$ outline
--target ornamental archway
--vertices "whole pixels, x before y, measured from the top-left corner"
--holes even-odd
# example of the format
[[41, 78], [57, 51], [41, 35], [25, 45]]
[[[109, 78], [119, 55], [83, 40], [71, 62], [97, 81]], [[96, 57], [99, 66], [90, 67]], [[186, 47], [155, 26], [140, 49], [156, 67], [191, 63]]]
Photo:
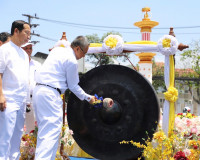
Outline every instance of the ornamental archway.
[[[153, 70], [146, 69], [152, 67], [144, 64], [150, 64], [151, 66], [151, 61], [153, 56], [155, 55], [154, 52], [159, 52], [165, 56], [165, 70], [164, 74], [165, 79], [165, 83], [168, 90], [165, 94], [165, 101], [163, 113], [163, 129], [166, 135], [170, 134], [173, 130], [174, 120], [174, 104], [177, 99], [178, 92], [174, 86], [174, 56], [177, 50], [182, 50], [188, 47], [178, 43], [177, 39], [173, 35], [173, 31], [171, 30], [171, 35], [165, 35], [156, 42], [150, 41], [150, 31], [151, 31], [148, 27], [152, 28], [156, 25], [149, 19], [148, 14], [149, 8], [144, 8], [143, 10], [145, 13], [144, 20], [143, 18], [144, 23], [135, 23], [141, 28], [142, 34], [142, 41], [126, 42], [125, 44], [121, 36], [115, 35], [110, 35], [105, 38], [103, 44], [97, 43], [91, 43], [90, 47], [87, 54], [98, 53], [103, 53], [110, 56], [120, 56], [127, 52], [142, 52], [138, 54], [141, 63], [140, 67], [146, 68], [139, 70], [141, 74], [145, 77], [151, 82], [151, 76], [145, 76]], [[63, 46], [62, 41], [56, 45]], [[64, 47], [66, 47], [70, 44], [65, 43]], [[147, 70], [147, 74], [143, 72]], [[148, 28], [143, 30], [142, 28]]]

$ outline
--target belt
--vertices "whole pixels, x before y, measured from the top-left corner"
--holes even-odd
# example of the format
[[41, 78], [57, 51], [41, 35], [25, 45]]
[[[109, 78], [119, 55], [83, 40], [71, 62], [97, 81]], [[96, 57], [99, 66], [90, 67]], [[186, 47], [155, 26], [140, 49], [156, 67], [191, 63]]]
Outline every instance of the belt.
[[36, 83], [36, 85], [41, 85], [46, 86], [52, 88], [56, 90], [61, 94], [61, 90], [58, 88], [56, 88], [46, 84]]

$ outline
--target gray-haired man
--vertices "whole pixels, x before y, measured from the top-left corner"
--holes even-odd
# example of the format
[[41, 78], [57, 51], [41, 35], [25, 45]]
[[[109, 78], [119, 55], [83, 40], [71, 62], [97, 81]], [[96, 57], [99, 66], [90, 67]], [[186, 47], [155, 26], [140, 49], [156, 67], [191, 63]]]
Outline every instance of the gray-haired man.
[[58, 147], [59, 137], [61, 131], [63, 114], [62, 113], [62, 100], [60, 94], [65, 92], [66, 88], [70, 90], [81, 100], [86, 100], [91, 104], [95, 101], [95, 97], [85, 93], [82, 88], [78, 85], [79, 81], [78, 68], [78, 64], [77, 60], [85, 56], [89, 48], [89, 44], [86, 38], [82, 36], [78, 36], [71, 44], [71, 47], [55, 47], [49, 54], [49, 55], [39, 71], [36, 72], [36, 86], [33, 93], [33, 105], [35, 106], [35, 110], [36, 118], [38, 126], [38, 134], [36, 152], [35, 159], [51, 160], [55, 160], [56, 152]]

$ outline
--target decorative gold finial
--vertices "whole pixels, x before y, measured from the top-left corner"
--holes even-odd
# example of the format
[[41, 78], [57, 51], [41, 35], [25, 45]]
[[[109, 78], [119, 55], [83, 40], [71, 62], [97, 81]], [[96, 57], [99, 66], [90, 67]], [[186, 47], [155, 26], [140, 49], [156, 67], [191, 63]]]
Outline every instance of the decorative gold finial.
[[67, 32], [63, 32], [62, 36], [60, 40], [66, 40], [67, 42], [66, 33]]
[[150, 8], [148, 7], [144, 7], [143, 9], [142, 7], [142, 12], [145, 12], [144, 17], [142, 20], [143, 21], [135, 22], [134, 25], [136, 26], [140, 28], [141, 28], [141, 32], [151, 32], [152, 28], [158, 25], [159, 23], [155, 21], [150, 20], [148, 13], [149, 11], [150, 13]]
[[149, 20], [149, 17], [148, 12], [150, 12], [150, 8], [148, 7], [144, 7], [143, 9], [142, 7], [142, 12], [145, 12], [144, 17], [145, 20]]
[[[66, 33], [67, 32], [63, 32], [62, 36], [60, 40], [66, 40], [67, 42]], [[50, 48], [49, 51], [50, 51], [54, 48]]]
[[[181, 43], [178, 45], [178, 50], [182, 51], [183, 50], [187, 48], [189, 48], [189, 46], [187, 45], [185, 45]], [[173, 32], [173, 27], [170, 27], [170, 30], [169, 35], [174, 36], [175, 38], [174, 30]]]
[[175, 37], [176, 37], [173, 30], [173, 27], [170, 27], [169, 35], [171, 35]]

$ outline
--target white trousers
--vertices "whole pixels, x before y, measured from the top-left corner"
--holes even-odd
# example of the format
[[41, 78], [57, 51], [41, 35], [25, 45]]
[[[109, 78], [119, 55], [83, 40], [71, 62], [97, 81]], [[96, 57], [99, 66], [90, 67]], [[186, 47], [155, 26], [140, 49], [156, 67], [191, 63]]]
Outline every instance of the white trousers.
[[31, 102], [30, 107], [31, 111], [30, 112], [26, 112], [25, 117], [25, 122], [26, 130], [26, 134], [31, 133], [29, 132], [35, 129], [35, 115], [33, 105]]
[[11, 102], [7, 101], [7, 107], [2, 113], [0, 110], [0, 160], [18, 160], [20, 156], [20, 147], [21, 139], [24, 127], [25, 111], [25, 103], [23, 103]]
[[63, 103], [60, 95], [57, 90], [54, 89], [46, 86], [37, 86], [34, 88], [33, 95], [33, 105], [35, 108], [35, 113], [38, 126], [37, 144], [36, 149], [35, 159], [38, 160], [55, 160], [56, 153], [58, 148], [59, 141], [59, 137], [61, 132], [63, 115], [62, 105]]

